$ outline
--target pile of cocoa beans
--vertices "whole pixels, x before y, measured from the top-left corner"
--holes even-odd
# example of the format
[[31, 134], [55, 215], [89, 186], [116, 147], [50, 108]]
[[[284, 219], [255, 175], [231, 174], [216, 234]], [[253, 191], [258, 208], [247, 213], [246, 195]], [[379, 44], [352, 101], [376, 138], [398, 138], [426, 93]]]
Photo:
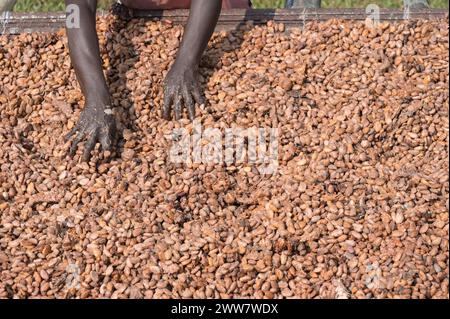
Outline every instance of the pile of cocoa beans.
[[286, 30], [283, 25], [271, 22], [263, 26], [243, 25], [239, 30], [215, 33], [199, 67], [207, 104], [197, 107], [197, 119], [203, 128], [275, 128], [278, 133], [278, 169], [271, 174], [262, 174], [253, 163], [192, 162], [175, 164], [170, 158], [173, 130], [180, 127], [191, 133], [195, 125], [188, 120], [172, 121], [162, 120], [163, 80], [176, 56], [184, 29], [167, 21], [153, 22], [138, 20], [125, 22], [108, 15], [98, 19], [98, 32], [105, 71], [121, 136], [114, 156], [107, 159], [97, 147], [90, 162], [82, 162], [83, 147], [71, 158], [64, 137], [76, 123], [85, 102], [70, 61], [65, 31], [49, 34], [37, 33], [0, 36], [0, 298], [353, 298], [449, 298], [449, 186], [448, 181], [449, 105], [449, 65], [448, 20], [369, 24], [363, 21], [310, 22], [299, 28]]

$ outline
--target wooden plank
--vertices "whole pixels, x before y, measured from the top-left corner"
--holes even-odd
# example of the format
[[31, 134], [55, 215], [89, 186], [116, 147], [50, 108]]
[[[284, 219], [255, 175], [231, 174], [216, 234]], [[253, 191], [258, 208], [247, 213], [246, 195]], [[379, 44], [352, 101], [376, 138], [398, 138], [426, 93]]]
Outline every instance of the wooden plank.
[[[224, 10], [221, 14], [217, 28], [219, 30], [232, 30], [250, 21], [254, 24], [264, 24], [271, 20], [281, 23], [285, 23], [287, 28], [298, 27], [309, 21], [324, 21], [330, 19], [357, 20], [365, 20], [368, 16], [364, 8], [359, 8], [355, 9], [253, 9], [249, 10], [241, 9]], [[0, 34], [14, 34], [34, 32], [49, 32], [56, 31], [65, 26], [65, 12], [29, 13], [13, 13], [4, 13], [0, 18]], [[444, 9], [426, 9], [410, 10], [407, 14], [401, 9], [380, 9], [380, 21], [401, 21], [406, 17], [411, 20], [420, 19], [430, 20], [448, 18], [448, 11]], [[189, 10], [169, 10], [165, 11], [133, 11], [133, 18], [141, 18], [149, 20], [157, 20], [166, 19], [171, 21], [176, 24], [183, 24], [187, 21]], [[99, 12], [99, 16], [107, 13]]]

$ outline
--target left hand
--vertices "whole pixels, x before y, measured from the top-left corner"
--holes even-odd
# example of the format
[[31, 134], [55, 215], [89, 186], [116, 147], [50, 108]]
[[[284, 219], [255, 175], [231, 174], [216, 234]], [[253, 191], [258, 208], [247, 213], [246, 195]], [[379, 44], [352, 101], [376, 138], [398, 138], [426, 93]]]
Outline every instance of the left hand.
[[189, 66], [182, 64], [182, 66], [175, 64], [171, 69], [167, 75], [164, 84], [164, 100], [163, 117], [167, 120], [171, 120], [171, 111], [174, 110], [175, 118], [177, 120], [181, 119], [182, 115], [182, 101], [188, 110], [189, 118], [193, 121], [195, 117], [195, 102], [200, 105], [205, 103], [201, 91], [198, 78], [198, 68]]

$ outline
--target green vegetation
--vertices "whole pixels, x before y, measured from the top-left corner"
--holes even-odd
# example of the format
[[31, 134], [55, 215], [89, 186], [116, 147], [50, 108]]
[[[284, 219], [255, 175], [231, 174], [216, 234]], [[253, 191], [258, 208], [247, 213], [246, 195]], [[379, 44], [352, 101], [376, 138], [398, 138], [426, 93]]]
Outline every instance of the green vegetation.
[[[341, 8], [362, 7], [366, 7], [367, 5], [372, 3], [378, 5], [383, 8], [398, 8], [403, 6], [403, 0], [322, 0], [322, 7], [334, 8], [332, 7]], [[428, 0], [428, 2], [432, 8], [448, 8], [449, 0]]]
[[[397, 8], [402, 7], [403, 0], [322, 0], [322, 8], [350, 8], [365, 7], [369, 4], [373, 3], [385, 8]], [[252, 0], [255, 7], [262, 8], [283, 7], [285, 1], [281, 0]], [[428, 0], [432, 8], [448, 8], [449, 0]]]
[[[362, 7], [366, 7], [368, 4], [373, 3], [377, 4], [381, 7], [390, 8], [402, 7], [403, 0], [322, 0], [322, 7], [327, 8], [339, 8]], [[18, 1], [15, 7], [15, 11], [29, 12], [44, 11], [56, 11], [64, 9], [64, 0], [18, 0]], [[283, 7], [284, 3], [284, 0], [253, 0], [253, 3], [256, 8], [262, 8]], [[429, 0], [429, 2], [433, 8], [448, 8], [448, 0]], [[99, 0], [99, 7], [103, 9], [108, 8], [116, 0]]]

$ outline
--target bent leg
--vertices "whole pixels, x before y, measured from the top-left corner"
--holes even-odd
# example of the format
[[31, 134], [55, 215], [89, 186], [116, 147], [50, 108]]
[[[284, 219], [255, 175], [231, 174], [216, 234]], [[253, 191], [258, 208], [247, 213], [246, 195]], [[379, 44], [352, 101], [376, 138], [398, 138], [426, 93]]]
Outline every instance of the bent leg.
[[191, 0], [121, 0], [121, 3], [125, 6], [131, 9], [146, 10], [161, 10], [182, 9], [189, 9]]
[[12, 11], [14, 6], [16, 2], [16, 0], [0, 0], [0, 12]]
[[286, 0], [285, 4], [285, 8], [320, 8], [321, 6], [321, 0]]
[[430, 7], [427, 0], [404, 0], [404, 6], [405, 8], [418, 9], [430, 8]]
[[[121, 0], [121, 3], [128, 8], [132, 9], [147, 10], [160, 10], [183, 9], [189, 9], [191, 4], [191, 0]], [[222, 8], [224, 9], [241, 8], [246, 9], [251, 8], [251, 2], [248, 0], [222, 0]]]

